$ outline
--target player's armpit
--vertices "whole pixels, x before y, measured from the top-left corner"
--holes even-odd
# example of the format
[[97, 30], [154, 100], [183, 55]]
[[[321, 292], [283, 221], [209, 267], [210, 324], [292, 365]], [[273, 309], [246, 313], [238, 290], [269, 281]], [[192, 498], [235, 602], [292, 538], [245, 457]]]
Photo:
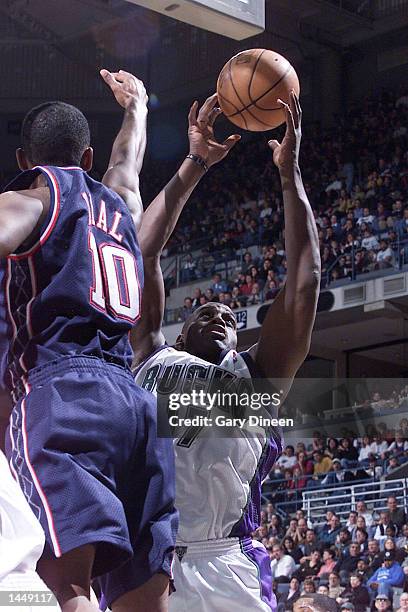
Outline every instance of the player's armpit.
[[46, 188], [35, 189], [22, 191], [12, 191], [6, 192], [0, 195], [0, 257], [6, 257], [19, 248], [35, 231], [42, 222], [48, 212], [49, 206], [49, 190]]
[[285, 288], [283, 288], [269, 308], [261, 329], [260, 337], [258, 343], [252, 347], [248, 351], [258, 367], [265, 377], [276, 379], [286, 379], [285, 392], [288, 392], [294, 377], [307, 356], [310, 346], [312, 330], [315, 317], [318, 294], [318, 289], [311, 284], [310, 286], [298, 291], [292, 301], [288, 299]]

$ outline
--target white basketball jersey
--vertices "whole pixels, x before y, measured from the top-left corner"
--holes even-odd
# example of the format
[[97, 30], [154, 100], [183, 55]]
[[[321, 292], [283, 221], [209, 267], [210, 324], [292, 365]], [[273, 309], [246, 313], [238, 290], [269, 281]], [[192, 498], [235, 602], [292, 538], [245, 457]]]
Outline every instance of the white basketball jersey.
[[21, 574], [35, 571], [37, 562], [44, 548], [45, 540], [43, 530], [30, 508], [19, 486], [12, 477], [9, 466], [4, 454], [0, 451], [0, 583], [14, 572]]
[[[234, 437], [220, 438], [219, 432], [206, 431], [205, 435], [182, 436], [174, 441], [176, 472], [176, 506], [180, 514], [180, 523], [178, 537], [178, 544], [231, 537], [243, 537], [249, 535], [259, 524], [261, 497], [261, 482], [267, 475], [281, 450], [280, 436], [268, 438], [262, 429], [257, 435], [249, 434], [244, 429], [234, 428]], [[151, 355], [135, 372], [136, 384], [157, 395], [157, 383], [162, 380], [171, 381], [171, 392], [181, 394], [197, 387], [207, 392], [214, 377], [229, 375], [234, 379], [246, 378], [251, 381], [251, 359], [247, 353], [238, 353], [232, 350], [223, 355], [218, 366], [185, 352], [166, 346]]]

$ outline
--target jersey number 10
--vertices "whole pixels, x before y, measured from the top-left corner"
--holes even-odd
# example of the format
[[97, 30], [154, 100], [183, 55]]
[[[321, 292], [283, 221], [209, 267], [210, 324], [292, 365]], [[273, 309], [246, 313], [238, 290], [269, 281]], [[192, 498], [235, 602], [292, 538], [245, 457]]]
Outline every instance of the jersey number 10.
[[89, 249], [92, 253], [93, 265], [93, 285], [90, 290], [90, 300], [93, 306], [118, 318], [129, 320], [132, 324], [136, 322], [140, 315], [141, 294], [136, 263], [133, 254], [122, 247], [106, 243], [98, 246], [94, 235], [89, 231]]

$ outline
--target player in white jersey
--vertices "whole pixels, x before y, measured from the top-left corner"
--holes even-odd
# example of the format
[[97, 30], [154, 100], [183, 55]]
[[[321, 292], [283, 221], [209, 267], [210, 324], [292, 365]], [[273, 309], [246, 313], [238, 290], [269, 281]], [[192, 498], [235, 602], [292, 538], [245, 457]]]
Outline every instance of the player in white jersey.
[[[52, 595], [44, 583], [35, 571], [37, 562], [43, 551], [45, 540], [44, 533], [27, 502], [19, 486], [12, 476], [5, 455], [0, 450], [0, 604], [3, 610], [12, 610], [16, 612], [43, 609], [52, 612], [59, 608], [56, 603], [50, 607], [45, 604]], [[30, 604], [35, 596], [35, 592], [40, 592], [36, 607], [32, 608]], [[44, 606], [37, 606], [40, 602], [44, 602]]]
[[[171, 392], [179, 393], [194, 388], [209, 390], [212, 381], [222, 378], [237, 383], [257, 377], [285, 380], [285, 394], [309, 349], [319, 289], [320, 261], [317, 232], [312, 211], [304, 189], [298, 164], [301, 112], [298, 100], [293, 92], [289, 106], [285, 105], [287, 131], [281, 144], [274, 140], [269, 143], [281, 177], [286, 225], [287, 280], [285, 286], [270, 307], [261, 329], [258, 343], [243, 353], [237, 353], [237, 324], [233, 313], [226, 305], [211, 303], [199, 307], [186, 322], [174, 348], [167, 346], [162, 331], [164, 307], [164, 290], [160, 262], [160, 255], [191, 192], [209, 167], [222, 159], [238, 138], [232, 136], [222, 145], [214, 141], [213, 122], [219, 111], [215, 108], [216, 96], [209, 98], [197, 115], [197, 104], [193, 105], [189, 117], [190, 154], [175, 176], [144, 213], [139, 239], [144, 259], [145, 271], [142, 318], [132, 335], [136, 381], [159, 397], [159, 401]], [[175, 442], [176, 468], [176, 504], [180, 513], [180, 524], [174, 570], [175, 593], [170, 596], [169, 605], [172, 612], [276, 611], [276, 601], [272, 589], [269, 557], [263, 545], [251, 540], [251, 534], [259, 525], [262, 480], [271, 468], [281, 449], [279, 434], [264, 430], [251, 437], [245, 429], [235, 428], [231, 437], [220, 437], [196, 428], [187, 428]]]

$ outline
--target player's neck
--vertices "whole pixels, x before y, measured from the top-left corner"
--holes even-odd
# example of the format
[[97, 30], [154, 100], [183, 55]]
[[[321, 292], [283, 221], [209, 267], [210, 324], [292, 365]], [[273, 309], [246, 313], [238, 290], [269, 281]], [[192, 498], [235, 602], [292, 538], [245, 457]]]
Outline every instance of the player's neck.
[[219, 365], [221, 358], [221, 356], [225, 349], [220, 348], [216, 348], [216, 349], [206, 352], [195, 353], [195, 356], [199, 358], [215, 365]]

